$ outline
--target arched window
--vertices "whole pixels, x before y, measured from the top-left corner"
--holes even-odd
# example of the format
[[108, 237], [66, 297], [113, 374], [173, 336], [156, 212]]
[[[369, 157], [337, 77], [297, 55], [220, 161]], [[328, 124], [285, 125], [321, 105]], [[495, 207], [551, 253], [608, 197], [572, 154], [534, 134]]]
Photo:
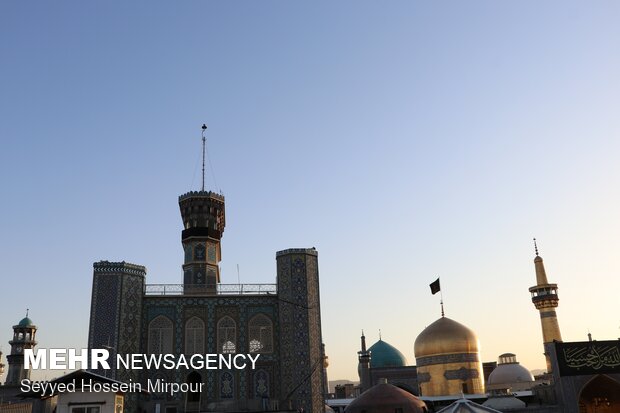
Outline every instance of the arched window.
[[224, 316], [219, 320], [217, 325], [218, 343], [218, 351], [224, 354], [231, 353], [236, 353], [236, 323], [232, 318], [228, 316]]
[[249, 349], [250, 353], [269, 353], [273, 351], [273, 328], [271, 320], [265, 314], [258, 314], [251, 319], [249, 323]]
[[192, 317], [186, 322], [185, 331], [185, 354], [199, 354], [204, 353], [204, 322], [200, 318], [196, 317]]
[[172, 353], [173, 345], [173, 324], [171, 320], [164, 316], [158, 316], [150, 322], [148, 329], [148, 345], [149, 353], [154, 354], [167, 354]]

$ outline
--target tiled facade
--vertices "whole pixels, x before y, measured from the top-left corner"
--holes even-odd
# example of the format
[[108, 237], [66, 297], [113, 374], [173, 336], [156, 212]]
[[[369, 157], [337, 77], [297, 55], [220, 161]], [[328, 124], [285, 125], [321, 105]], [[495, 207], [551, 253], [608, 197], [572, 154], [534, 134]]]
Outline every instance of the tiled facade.
[[[226, 291], [225, 286], [211, 284], [216, 278], [205, 277], [204, 287], [188, 289], [187, 274], [190, 270], [193, 287], [202, 268], [208, 269], [210, 262], [219, 262], [219, 237], [223, 231], [223, 224], [215, 236], [205, 228], [211, 228], [209, 215], [202, 224], [205, 230], [192, 228], [191, 221], [197, 213], [194, 209], [186, 213], [181, 205], [185, 226], [183, 242], [186, 253], [184, 268], [186, 283], [180, 288], [166, 290], [164, 285], [154, 289], [146, 285], [146, 269], [142, 266], [121, 262], [99, 262], [94, 264], [94, 271], [89, 333], [89, 348], [109, 348], [112, 354], [161, 353], [171, 350], [174, 354], [213, 353], [260, 354], [255, 370], [248, 368], [241, 370], [125, 370], [101, 372], [122, 381], [132, 380], [146, 385], [147, 379], [181, 383], [198, 381], [204, 383], [204, 391], [197, 395], [180, 393], [171, 396], [166, 394], [130, 395], [126, 404], [128, 410], [166, 413], [188, 411], [227, 411], [275, 409], [302, 409], [309, 413], [323, 412], [323, 367], [317, 251], [313, 249], [289, 249], [277, 253], [277, 288], [258, 289]], [[207, 264], [201, 266], [187, 251], [190, 244], [195, 251], [207, 250], [204, 259]], [[217, 246], [217, 256], [208, 252], [211, 246]], [[211, 193], [190, 193], [209, 198]], [[223, 222], [223, 196], [221, 217], [216, 218]]]

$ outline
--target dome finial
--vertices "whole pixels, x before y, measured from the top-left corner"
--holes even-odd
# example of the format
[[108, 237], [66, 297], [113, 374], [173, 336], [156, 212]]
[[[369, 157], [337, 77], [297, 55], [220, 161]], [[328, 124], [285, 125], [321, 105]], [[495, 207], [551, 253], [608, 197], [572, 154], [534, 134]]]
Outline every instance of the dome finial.
[[381, 333], [381, 329], [379, 329], [379, 340], [382, 340]]
[[27, 308], [26, 311], [26, 317], [28, 317], [29, 313], [29, 308]]
[[536, 238], [533, 238], [534, 243], [535, 251], [536, 256], [539, 256], [539, 254], [537, 246]]

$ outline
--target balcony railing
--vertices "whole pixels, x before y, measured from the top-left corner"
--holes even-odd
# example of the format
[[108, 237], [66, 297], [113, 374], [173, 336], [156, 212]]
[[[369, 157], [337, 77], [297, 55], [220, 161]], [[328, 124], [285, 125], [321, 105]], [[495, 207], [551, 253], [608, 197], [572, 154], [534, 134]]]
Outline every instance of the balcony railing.
[[[145, 284], [144, 294], [149, 296], [156, 295], [209, 295], [213, 294], [205, 284]], [[215, 295], [273, 295], [277, 294], [277, 284], [216, 284]]]

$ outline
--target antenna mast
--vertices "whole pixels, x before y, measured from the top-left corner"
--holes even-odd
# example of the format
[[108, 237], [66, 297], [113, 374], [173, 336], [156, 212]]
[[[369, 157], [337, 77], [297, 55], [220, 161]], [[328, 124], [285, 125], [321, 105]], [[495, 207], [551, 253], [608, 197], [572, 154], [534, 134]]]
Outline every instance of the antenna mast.
[[205, 189], [205, 154], [206, 140], [205, 133], [207, 129], [207, 125], [203, 123], [202, 128], [202, 191], [206, 190]]

